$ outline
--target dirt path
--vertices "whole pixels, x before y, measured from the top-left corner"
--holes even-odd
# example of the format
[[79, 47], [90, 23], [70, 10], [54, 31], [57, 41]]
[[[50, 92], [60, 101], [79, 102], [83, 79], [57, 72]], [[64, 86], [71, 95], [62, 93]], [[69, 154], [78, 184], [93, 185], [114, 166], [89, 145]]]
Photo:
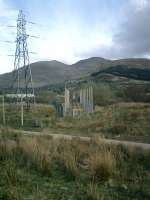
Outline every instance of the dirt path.
[[[125, 141], [121, 141], [113, 139], [107, 139], [99, 138], [100, 141], [106, 143], [110, 144], [119, 145], [121, 144], [125, 146], [131, 146], [144, 149], [146, 150], [150, 149], [150, 144], [142, 143], [133, 142]], [[60, 134], [48, 134], [50, 135], [54, 138], [63, 138], [71, 140], [74, 138], [79, 138], [81, 140], [85, 141], [89, 141], [93, 138], [91, 137], [86, 137], [76, 136], [72, 136]]]
[[[63, 138], [69, 140], [71, 140], [75, 138], [76, 139], [78, 138], [83, 141], [89, 141], [93, 138], [91, 137], [85, 137], [79, 136], [75, 136], [64, 134], [54, 134], [46, 132], [35, 132], [29, 131], [15, 130], [11, 130], [14, 132], [20, 132], [26, 135], [30, 135], [43, 136], [50, 136], [54, 138], [55, 139], [59, 139]], [[150, 144], [144, 143], [133, 142], [127, 141], [121, 141], [113, 139], [106, 139], [100, 138], [99, 140], [102, 142], [109, 144], [118, 145], [123, 145], [129, 147], [141, 148], [145, 150], [150, 150]]]

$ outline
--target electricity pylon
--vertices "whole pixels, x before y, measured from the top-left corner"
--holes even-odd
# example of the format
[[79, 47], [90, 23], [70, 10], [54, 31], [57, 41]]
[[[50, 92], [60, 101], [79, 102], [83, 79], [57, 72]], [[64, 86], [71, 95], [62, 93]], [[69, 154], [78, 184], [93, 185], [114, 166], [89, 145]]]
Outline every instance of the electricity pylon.
[[29, 106], [29, 102], [34, 102], [35, 98], [34, 93], [34, 89], [33, 85], [31, 69], [30, 65], [29, 54], [28, 49], [27, 40], [29, 36], [26, 32], [26, 24], [27, 22], [25, 18], [25, 15], [22, 10], [20, 10], [18, 15], [17, 24], [17, 30], [16, 45], [15, 58], [14, 62], [13, 81], [13, 89], [15, 89], [15, 93], [17, 97], [17, 103], [21, 98], [25, 99], [26, 104]]

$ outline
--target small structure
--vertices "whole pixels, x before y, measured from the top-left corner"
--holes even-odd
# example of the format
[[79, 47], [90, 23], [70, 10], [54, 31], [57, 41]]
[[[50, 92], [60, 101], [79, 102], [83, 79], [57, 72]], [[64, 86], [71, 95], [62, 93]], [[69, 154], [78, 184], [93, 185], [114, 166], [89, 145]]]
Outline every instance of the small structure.
[[93, 96], [93, 88], [91, 84], [82, 85], [80, 86], [72, 84], [74, 85], [68, 85], [70, 86], [66, 85], [65, 90], [65, 97], [64, 112], [64, 116], [69, 116], [76, 117], [81, 115], [84, 113], [92, 113], [94, 109]]
[[58, 95], [54, 98], [56, 99], [53, 99], [50, 103], [55, 109], [57, 113], [57, 114], [59, 117], [63, 117], [64, 109], [64, 96], [60, 95]]
[[58, 116], [63, 117], [63, 112], [64, 108], [63, 103], [59, 102], [61, 101], [56, 100], [54, 101], [53, 101], [52, 105], [53, 105], [58, 115]]

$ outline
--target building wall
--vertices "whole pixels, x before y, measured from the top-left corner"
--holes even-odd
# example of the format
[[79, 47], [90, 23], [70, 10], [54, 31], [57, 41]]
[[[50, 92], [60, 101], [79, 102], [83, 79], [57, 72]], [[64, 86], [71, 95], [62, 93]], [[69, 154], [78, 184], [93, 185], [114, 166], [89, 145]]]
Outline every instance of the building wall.
[[64, 116], [67, 116], [71, 114], [70, 112], [71, 112], [70, 108], [71, 109], [70, 97], [70, 93], [69, 89], [65, 88], [65, 101], [64, 112]]
[[93, 88], [92, 86], [89, 86], [82, 88], [78, 90], [69, 89], [65, 88], [65, 101], [64, 112], [64, 116], [74, 116], [81, 115], [83, 113], [92, 113], [94, 109], [93, 100]]
[[80, 102], [83, 108], [84, 112], [88, 113], [92, 113], [93, 111], [94, 106], [93, 103], [93, 89], [90, 85], [89, 87], [84, 88], [80, 90]]

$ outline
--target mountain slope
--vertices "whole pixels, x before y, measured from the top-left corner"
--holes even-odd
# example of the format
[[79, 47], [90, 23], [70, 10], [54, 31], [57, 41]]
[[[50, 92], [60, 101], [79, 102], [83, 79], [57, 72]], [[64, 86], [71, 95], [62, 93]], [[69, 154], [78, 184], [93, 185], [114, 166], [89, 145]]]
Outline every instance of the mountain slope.
[[[131, 78], [135, 79], [135, 76], [137, 79], [141, 79], [140, 74], [142, 74], [142, 80], [149, 80], [149, 75], [146, 70], [150, 70], [150, 60], [148, 59], [131, 59], [113, 60], [109, 60], [102, 58], [94, 57], [88, 59], [82, 60], [72, 65], [68, 65], [57, 61], [44, 61], [33, 63], [32, 62], [31, 67], [33, 78], [35, 88], [36, 87], [42, 87], [47, 85], [56, 84], [60, 84], [64, 82], [66, 80], [75, 79], [83, 77], [87, 77], [94, 73], [98, 72], [97, 76], [94, 76], [97, 78], [99, 73], [99, 77], [106, 78], [106, 79], [111, 80], [112, 76], [118, 77], [118, 76], [127, 78]], [[7, 88], [11, 86], [12, 80], [12, 71], [11, 73], [7, 73], [2, 75], [0, 75], [0, 88]], [[21, 74], [21, 79], [23, 80], [24, 73]], [[111, 68], [114, 67], [116, 68]], [[139, 69], [138, 71], [136, 70]]]
[[80, 74], [84, 74], [83, 75], [87, 74], [87, 75], [100, 70], [104, 69], [108, 66], [112, 64], [111, 63], [112, 61], [102, 58], [98, 57], [93, 57], [88, 59], [82, 60], [72, 65], [72, 67], [80, 71]]
[[114, 60], [112, 63], [112, 65], [125, 65], [132, 68], [145, 69], [150, 69], [150, 59], [140, 58], [130, 58], [126, 59]]
[[110, 75], [121, 77], [125, 77], [125, 78], [137, 80], [150, 81], [150, 67], [149, 69], [145, 68], [146, 69], [136, 68], [132, 68], [125, 65], [119, 65], [111, 67], [110, 67], [104, 70], [99, 70], [101, 71], [92, 74], [91, 76], [97, 78], [99, 77], [101, 79], [103, 74], [105, 77], [107, 73], [107, 76]]
[[45, 85], [61, 83], [70, 78], [73, 78], [74, 74], [77, 74], [76, 70], [74, 69], [71, 70], [70, 66], [57, 61], [45, 61], [31, 64], [31, 68], [33, 76], [34, 83], [36, 87], [44, 86]]
[[[61, 83], [68, 79], [72, 78], [74, 74], [77, 74], [76, 70], [74, 68], [72, 69], [71, 70], [70, 66], [57, 61], [42, 61], [40, 62], [32, 63], [31, 66], [32, 75], [35, 88], [36, 87], [41, 87], [46, 85], [53, 84]], [[6, 74], [0, 75], [0, 87], [6, 88], [10, 86], [12, 82], [13, 78], [12, 79], [13, 75], [12, 72]], [[24, 75], [22, 71], [20, 78], [23, 80]], [[20, 70], [23, 71], [23, 68]]]

